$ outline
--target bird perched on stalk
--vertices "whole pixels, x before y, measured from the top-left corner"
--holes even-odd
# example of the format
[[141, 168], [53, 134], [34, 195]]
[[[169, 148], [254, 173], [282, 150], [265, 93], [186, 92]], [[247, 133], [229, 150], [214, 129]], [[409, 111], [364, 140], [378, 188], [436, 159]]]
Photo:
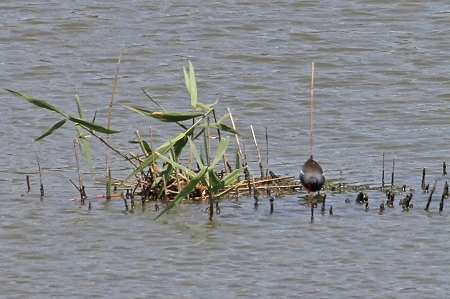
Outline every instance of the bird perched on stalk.
[[308, 193], [320, 191], [323, 186], [325, 182], [325, 178], [321, 167], [313, 158], [313, 115], [314, 99], [313, 95], [314, 77], [314, 62], [312, 62], [311, 79], [311, 89], [310, 112], [310, 158], [303, 165], [300, 174], [300, 181], [303, 186], [308, 190]]
[[300, 175], [300, 181], [303, 186], [308, 190], [308, 193], [319, 191], [321, 190], [325, 182], [325, 178], [323, 174], [323, 171], [320, 165], [314, 160], [312, 154], [310, 159], [309, 159], [303, 164]]

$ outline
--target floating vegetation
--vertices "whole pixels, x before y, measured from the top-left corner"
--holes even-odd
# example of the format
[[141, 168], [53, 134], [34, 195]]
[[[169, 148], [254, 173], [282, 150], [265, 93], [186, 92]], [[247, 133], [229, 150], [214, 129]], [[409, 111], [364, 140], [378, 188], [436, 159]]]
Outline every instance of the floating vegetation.
[[[206, 104], [198, 101], [196, 80], [193, 66], [189, 61], [189, 67], [183, 66], [184, 81], [187, 89], [192, 110], [187, 112], [168, 111], [145, 91], [145, 96], [159, 109], [155, 110], [134, 106], [123, 106], [139, 115], [167, 124], [179, 126], [180, 132], [168, 138], [160, 146], [153, 146], [152, 133], [149, 140], [142, 138], [139, 130], [134, 131], [136, 136], [130, 143], [135, 144], [140, 154], [132, 153], [126, 154], [114, 146], [109, 136], [119, 132], [109, 128], [120, 61], [119, 59], [114, 85], [108, 112], [108, 123], [105, 128], [95, 122], [96, 114], [90, 120], [83, 114], [80, 98], [74, 97], [79, 112], [77, 116], [69, 114], [47, 102], [7, 88], [11, 93], [39, 107], [57, 114], [63, 118], [34, 140], [39, 141], [50, 135], [67, 123], [71, 123], [75, 126], [77, 137], [74, 141], [76, 164], [78, 172], [78, 183], [71, 182], [78, 192], [81, 205], [88, 199], [85, 189], [80, 157], [84, 155], [92, 173], [93, 169], [91, 154], [90, 139], [94, 138], [105, 146], [107, 158], [109, 150], [121, 157], [131, 168], [126, 178], [116, 178], [112, 176], [113, 169], [106, 162], [105, 173], [105, 194], [97, 197], [107, 199], [122, 198], [126, 213], [133, 213], [140, 201], [144, 212], [149, 201], [154, 202], [154, 211], [158, 213], [156, 218], [161, 217], [182, 201], [206, 203], [210, 220], [221, 212], [219, 201], [225, 198], [237, 198], [241, 197], [254, 198], [254, 210], [258, 210], [263, 198], [269, 198], [271, 215], [275, 211], [275, 199], [291, 194], [301, 194], [305, 204], [311, 208], [311, 222], [314, 222], [314, 209], [321, 203], [320, 211], [322, 215], [326, 214], [327, 194], [357, 193], [355, 203], [365, 205], [365, 211], [369, 212], [369, 199], [368, 192], [383, 192], [386, 196], [379, 209], [380, 214], [385, 213], [385, 207], [394, 208], [395, 196], [411, 192], [398, 202], [404, 212], [413, 207], [412, 201], [414, 188], [403, 185], [395, 186], [395, 159], [392, 159], [391, 184], [385, 184], [385, 155], [383, 151], [381, 186], [346, 182], [342, 177], [337, 179], [329, 178], [319, 189], [323, 194], [308, 194], [308, 190], [292, 175], [280, 176], [269, 169], [269, 143], [267, 126], [265, 127], [266, 157], [265, 170], [253, 126], [250, 127], [256, 152], [259, 169], [259, 177], [255, 178], [250, 174], [244, 142], [241, 133], [236, 129], [231, 111], [219, 117], [214, 107], [216, 103]], [[437, 178], [431, 191], [426, 181], [426, 169], [423, 167], [421, 188], [424, 193], [429, 195], [425, 210], [428, 211], [436, 188]], [[449, 188], [446, 180], [440, 203], [439, 211], [443, 212], [444, 200], [449, 197]], [[36, 150], [39, 171], [41, 200], [44, 195], [43, 176], [38, 154]], [[312, 105], [311, 107], [311, 158], [312, 156]], [[28, 174], [25, 179], [30, 193], [30, 179]], [[445, 161], [442, 170], [443, 176], [447, 175]], [[333, 205], [328, 208], [329, 215], [333, 215]], [[234, 151], [229, 144], [235, 138]], [[93, 208], [89, 201], [88, 212]], [[348, 197], [345, 202], [351, 202]]]

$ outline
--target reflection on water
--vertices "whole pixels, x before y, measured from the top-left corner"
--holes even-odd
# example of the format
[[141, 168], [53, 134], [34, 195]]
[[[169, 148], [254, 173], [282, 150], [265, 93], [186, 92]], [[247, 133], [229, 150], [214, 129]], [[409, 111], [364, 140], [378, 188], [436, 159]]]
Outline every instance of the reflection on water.
[[[136, 149], [128, 141], [137, 129], [148, 139], [148, 126], [152, 126], [154, 142], [159, 143], [176, 130], [134, 115], [119, 104], [154, 108], [140, 90], [144, 88], [168, 109], [189, 109], [180, 62], [194, 62], [201, 101], [209, 103], [219, 98], [218, 110], [231, 108], [237, 125], [248, 136], [251, 123], [261, 144], [268, 125], [270, 168], [277, 173], [298, 175], [300, 166], [309, 155], [309, 91], [311, 62], [315, 60], [315, 156], [329, 178], [338, 178], [350, 183], [380, 186], [382, 153], [386, 152], [386, 162], [395, 157], [396, 183], [420, 190], [421, 170], [426, 166], [428, 182], [438, 178], [437, 198], [446, 178], [441, 176], [442, 162], [448, 160], [447, 141], [448, 122], [446, 112], [449, 96], [449, 4], [443, 1], [420, 1], [394, 4], [377, 1], [335, 2], [294, 1], [205, 3], [164, 1], [157, 3], [67, 3], [51, 2], [22, 5], [8, 0], [0, 4], [2, 30], [0, 34], [0, 77], [3, 87], [18, 90], [49, 101], [76, 115], [75, 95], [80, 96], [87, 118], [98, 112], [97, 121], [105, 124], [117, 59], [121, 48], [125, 46], [111, 127], [123, 130], [112, 142], [125, 152]], [[134, 214], [122, 213], [123, 202], [115, 201], [108, 204], [94, 199], [92, 211], [68, 200], [78, 194], [68, 181], [77, 177], [72, 139], [76, 136], [72, 126], [67, 125], [43, 142], [33, 143], [33, 139], [61, 119], [56, 115], [39, 110], [3, 91], [1, 163], [4, 207], [0, 212], [3, 256], [1, 283], [6, 297], [149, 297], [321, 297], [346, 298], [411, 296], [442, 298], [448, 293], [444, 268], [447, 258], [447, 207], [439, 215], [437, 199], [433, 199], [429, 213], [423, 211], [428, 195], [415, 191], [413, 210], [403, 213], [398, 205], [379, 216], [377, 207], [385, 197], [381, 192], [369, 191], [370, 209], [354, 205], [355, 192], [328, 194], [327, 205], [333, 205], [334, 216], [315, 214], [314, 223], [309, 224], [309, 207], [294, 195], [275, 200], [275, 212], [270, 216], [268, 199], [263, 199], [255, 212], [252, 199], [221, 202], [221, 216], [210, 224], [202, 205], [183, 205], [160, 220], [154, 221], [155, 212], [149, 207], [142, 213], [138, 206]], [[89, 178], [88, 195], [102, 194], [103, 190], [98, 184], [103, 178], [104, 148], [93, 141], [95, 177]], [[45, 199], [39, 202], [36, 147], [44, 169]], [[128, 168], [115, 156], [112, 175], [122, 177]], [[31, 175], [32, 191], [26, 195], [25, 174]], [[253, 144], [247, 143], [248, 156], [255, 157]], [[258, 173], [257, 162], [251, 161], [253, 172]]]

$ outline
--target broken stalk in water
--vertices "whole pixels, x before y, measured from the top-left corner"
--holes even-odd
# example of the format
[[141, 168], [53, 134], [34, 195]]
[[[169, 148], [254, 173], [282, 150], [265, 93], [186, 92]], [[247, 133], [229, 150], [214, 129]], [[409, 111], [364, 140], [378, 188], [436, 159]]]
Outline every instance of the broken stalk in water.
[[436, 179], [433, 187], [429, 195], [427, 205], [426, 203], [425, 211], [428, 211], [432, 198], [432, 196], [434, 192], [436, 187], [437, 179]]

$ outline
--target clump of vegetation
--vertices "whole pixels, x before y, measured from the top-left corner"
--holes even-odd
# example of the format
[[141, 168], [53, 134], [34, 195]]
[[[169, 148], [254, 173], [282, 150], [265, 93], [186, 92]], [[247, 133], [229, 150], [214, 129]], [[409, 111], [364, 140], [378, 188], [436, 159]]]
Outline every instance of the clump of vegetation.
[[[123, 188], [132, 199], [136, 195], [141, 196], [143, 205], [148, 200], [165, 200], [169, 202], [156, 218], [162, 216], [185, 198], [196, 200], [209, 200], [210, 220], [214, 212], [214, 204], [221, 198], [231, 193], [238, 194], [241, 188], [248, 188], [249, 192], [253, 190], [255, 194], [262, 184], [268, 185], [272, 184], [278, 189], [284, 188], [278, 184], [288, 184], [287, 187], [293, 190], [297, 187], [295, 183], [287, 178], [279, 178], [271, 172], [271, 177], [256, 182], [250, 178], [247, 168], [247, 164], [240, 148], [236, 147], [236, 162], [233, 170], [225, 156], [230, 142], [230, 134], [235, 135], [237, 142], [240, 134], [234, 127], [230, 110], [220, 118], [216, 117], [215, 104], [205, 104], [198, 101], [196, 80], [193, 66], [189, 61], [189, 68], [183, 67], [185, 83], [190, 97], [192, 112], [183, 112], [169, 111], [153, 99], [144, 91], [147, 97], [160, 109], [153, 111], [133, 106], [123, 106], [143, 116], [152, 118], [164, 123], [176, 123], [180, 128], [182, 132], [170, 138], [157, 148], [153, 148], [150, 143], [142, 139], [138, 131], [136, 131], [137, 140], [131, 141], [138, 145], [141, 151], [140, 155], [131, 154], [127, 155], [111, 145], [109, 141], [109, 135], [119, 132], [109, 128], [111, 112], [109, 113], [108, 126], [104, 127], [95, 122], [95, 116], [92, 121], [85, 118], [79, 98], [75, 97], [79, 116], [71, 115], [47, 102], [13, 90], [7, 89], [11, 93], [41, 108], [60, 114], [63, 118], [34, 141], [39, 141], [50, 135], [68, 122], [73, 122], [79, 136], [74, 143], [79, 144], [92, 170], [91, 147], [87, 136], [93, 136], [106, 145], [110, 149], [132, 164], [133, 168], [128, 176], [120, 181], [112, 182], [110, 170], [107, 164], [106, 176], [107, 180], [106, 198], [110, 199], [113, 185]], [[81, 178], [78, 188], [83, 205], [86, 196]], [[180, 158], [183, 154], [190, 157], [188, 165], [184, 165], [180, 162]], [[215, 139], [219, 140], [214, 146], [216, 150], [214, 156], [211, 152], [211, 144]], [[221, 160], [224, 162], [221, 171], [217, 170]], [[202, 151], [197, 149], [196, 143], [201, 143]], [[211, 133], [214, 129], [217, 138], [213, 138]], [[244, 173], [245, 177], [243, 182], [240, 177]], [[114, 90], [110, 106], [111, 109], [114, 95]], [[232, 126], [226, 123], [231, 119]], [[117, 80], [117, 72], [114, 87]], [[77, 155], [77, 165], [79, 160]], [[102, 134], [106, 135], [105, 139]]]

